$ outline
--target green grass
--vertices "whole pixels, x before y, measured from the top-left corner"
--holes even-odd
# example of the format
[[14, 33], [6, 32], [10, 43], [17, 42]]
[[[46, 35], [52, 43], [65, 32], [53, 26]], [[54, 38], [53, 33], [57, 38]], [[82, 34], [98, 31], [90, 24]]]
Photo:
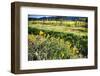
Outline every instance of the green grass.
[[38, 35], [37, 36], [33, 35], [29, 35], [29, 44], [28, 42], [29, 46], [29, 54], [28, 52], [29, 55], [28, 56], [29, 60], [44, 60], [59, 59], [71, 59], [69, 58], [73, 59], [78, 58], [82, 58], [83, 56], [78, 48], [74, 45], [71, 45], [73, 44], [69, 41], [63, 41], [65, 40], [60, 38], [50, 37], [49, 35], [46, 37], [45, 37]]
[[72, 27], [62, 26], [58, 26], [44, 25], [39, 25], [35, 24], [37, 25], [29, 25], [30, 28], [40, 29], [43, 30], [47, 30], [57, 32], [69, 33], [73, 33], [77, 35], [86, 35], [87, 33], [87, 28], [79, 27]]
[[[82, 23], [81, 21], [79, 26], [77, 25], [78, 26], [72, 25], [76, 22], [70, 22], [70, 25], [65, 25], [61, 24], [61, 26], [59, 22], [57, 23], [56, 21], [52, 22], [49, 22], [49, 21], [43, 24], [41, 23], [43, 22], [39, 22], [38, 24], [38, 20], [37, 22], [29, 22], [28, 29], [28, 55], [29, 53], [28, 58], [28, 60], [45, 60], [62, 59], [70, 59], [83, 58], [87, 58], [88, 52], [88, 38], [87, 33], [88, 35], [87, 31], [88, 31], [86, 27], [84, 27], [82, 26], [88, 23]], [[68, 22], [64, 23], [67, 24], [68, 24]]]

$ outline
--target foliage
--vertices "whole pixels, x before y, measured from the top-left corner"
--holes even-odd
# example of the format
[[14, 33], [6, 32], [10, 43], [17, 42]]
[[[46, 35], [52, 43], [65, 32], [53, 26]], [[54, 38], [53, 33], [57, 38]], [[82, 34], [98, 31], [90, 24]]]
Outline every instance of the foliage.
[[[73, 34], [67, 34], [64, 36], [58, 33], [60, 35], [55, 35], [55, 37], [53, 33], [53, 35], [48, 35], [50, 34], [45, 35], [45, 32], [41, 31], [40, 31], [38, 35], [29, 34], [29, 38], [28, 36], [29, 40], [28, 39], [29, 43], [29, 54], [28, 56], [29, 60], [41, 60], [46, 59], [44, 60], [49, 59], [66, 59], [75, 58], [86, 57], [87, 55], [87, 44], [86, 46], [87, 42], [87, 37], [83, 36], [83, 37], [76, 36]], [[40, 34], [41, 33], [43, 34]]]
[[65, 59], [75, 58], [79, 58], [83, 57], [79, 55], [83, 55], [79, 52], [81, 51], [74, 45], [74, 47], [70, 41], [64, 41], [64, 39], [52, 37], [50, 37], [49, 33], [46, 37], [38, 35], [37, 36], [33, 35], [29, 35], [29, 43], [28, 41], [29, 49], [28, 47], [29, 51], [28, 55], [29, 54], [28, 56], [29, 60], [44, 60], [59, 59]]
[[88, 39], [87, 32], [88, 32], [87, 28], [87, 24], [86, 22], [76, 21], [66, 21], [64, 22], [63, 20], [61, 24], [60, 22], [62, 21], [41, 21], [36, 20], [34, 21], [29, 21], [28, 30], [28, 60], [44, 60], [61, 59], [68, 59], [83, 58], [87, 58], [88, 52]]

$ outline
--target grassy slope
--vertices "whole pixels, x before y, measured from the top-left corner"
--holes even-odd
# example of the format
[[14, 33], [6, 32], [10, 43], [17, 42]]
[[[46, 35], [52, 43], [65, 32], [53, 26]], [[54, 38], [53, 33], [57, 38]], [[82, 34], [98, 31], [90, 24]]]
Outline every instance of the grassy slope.
[[[65, 59], [85, 57], [87, 56], [87, 28], [81, 27], [70, 26], [69, 28], [69, 26], [61, 25], [56, 25], [56, 26], [52, 24], [51, 25], [49, 24], [35, 24], [29, 23], [29, 26], [27, 27], [31, 28], [31, 31], [33, 33], [29, 34], [29, 60], [41, 60], [46, 59], [44, 60], [51, 59], [62, 59], [66, 58]], [[40, 36], [39, 35], [39, 34], [42, 29], [43, 33], [47, 34], [47, 36], [43, 37]], [[50, 33], [51, 37], [48, 37], [48, 33], [49, 35]], [[37, 41], [38, 37], [41, 39], [39, 41], [38, 39]], [[33, 47], [33, 43], [34, 45], [36, 47]], [[30, 29], [28, 29], [29, 30], [30, 32]], [[65, 45], [70, 45], [68, 46]], [[59, 48], [60, 50], [57, 49]], [[51, 48], [51, 53], [50, 51]], [[56, 51], [58, 50], [59, 52]], [[49, 58], [48, 56], [49, 54]], [[35, 49], [32, 49], [33, 48]]]

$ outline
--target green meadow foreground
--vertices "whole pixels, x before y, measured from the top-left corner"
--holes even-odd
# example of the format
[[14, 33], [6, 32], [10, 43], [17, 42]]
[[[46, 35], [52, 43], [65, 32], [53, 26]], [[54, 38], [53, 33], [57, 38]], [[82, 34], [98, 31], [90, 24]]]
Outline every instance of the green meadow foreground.
[[58, 21], [52, 20], [53, 21], [48, 21], [44, 20], [46, 21], [34, 20], [36, 21], [30, 20], [28, 23], [28, 59], [29, 61], [36, 60], [48, 60], [65, 59], [72, 59], [83, 58], [87, 58], [88, 52], [88, 38], [87, 34], [88, 30], [87, 26], [87, 22], [83, 21]]

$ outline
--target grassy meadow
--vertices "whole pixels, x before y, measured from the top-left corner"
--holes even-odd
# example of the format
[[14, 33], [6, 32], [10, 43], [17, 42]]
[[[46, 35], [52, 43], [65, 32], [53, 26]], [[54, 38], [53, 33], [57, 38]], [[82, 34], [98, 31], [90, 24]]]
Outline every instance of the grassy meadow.
[[66, 16], [39, 16], [29, 15], [28, 18], [28, 59], [29, 61], [36, 60], [48, 60], [65, 59], [72, 59], [83, 58], [87, 58], [88, 52], [88, 21], [87, 17], [82, 17]]

